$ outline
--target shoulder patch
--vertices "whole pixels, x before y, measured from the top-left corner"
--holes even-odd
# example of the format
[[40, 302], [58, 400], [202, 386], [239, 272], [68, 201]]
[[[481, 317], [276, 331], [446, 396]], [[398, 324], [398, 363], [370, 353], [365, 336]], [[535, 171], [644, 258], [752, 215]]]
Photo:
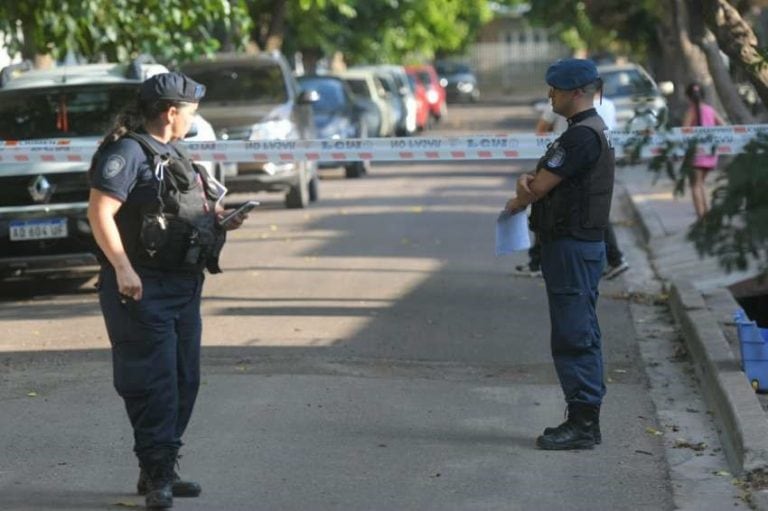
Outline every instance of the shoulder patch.
[[545, 165], [549, 168], [559, 168], [563, 163], [565, 159], [566, 153], [565, 149], [558, 145], [549, 152], [545, 161]]
[[126, 160], [120, 154], [114, 154], [109, 157], [104, 165], [102, 173], [105, 179], [110, 179], [116, 176], [122, 171], [126, 164]]

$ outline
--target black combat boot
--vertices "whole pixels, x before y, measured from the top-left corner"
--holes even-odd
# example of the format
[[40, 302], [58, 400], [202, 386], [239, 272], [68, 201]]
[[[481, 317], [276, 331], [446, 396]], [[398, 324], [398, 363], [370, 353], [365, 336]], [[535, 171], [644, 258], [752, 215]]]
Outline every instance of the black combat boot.
[[[201, 492], [201, 486], [198, 482], [182, 480], [176, 470], [173, 470], [172, 489], [172, 493], [174, 497], [198, 497]], [[137, 484], [137, 491], [139, 495], [145, 495], [147, 492], [148, 477], [145, 469], [141, 468], [139, 478]], [[178, 468], [178, 459], [182, 457], [179, 455], [175, 463]]]
[[145, 474], [145, 485], [144, 485], [146, 505], [146, 509], [166, 509], [173, 506], [173, 500], [172, 485], [174, 473], [174, 466], [178, 452], [174, 449], [159, 449], [140, 456], [140, 463], [141, 469]]
[[[602, 440], [600, 428], [599, 417], [599, 406], [596, 420], [593, 422], [592, 433], [595, 440], [595, 444], [601, 444]], [[567, 421], [556, 427], [548, 427], [543, 430], [543, 435], [549, 435], [553, 433], [557, 430], [564, 427]], [[570, 415], [570, 409], [571, 405], [568, 406], [566, 413], [566, 420]]]
[[599, 419], [599, 406], [573, 403], [569, 405], [567, 421], [555, 428], [547, 428], [543, 434], [537, 438], [536, 443], [539, 448], [546, 450], [559, 450], [592, 449], [597, 442], [593, 433], [596, 423]]

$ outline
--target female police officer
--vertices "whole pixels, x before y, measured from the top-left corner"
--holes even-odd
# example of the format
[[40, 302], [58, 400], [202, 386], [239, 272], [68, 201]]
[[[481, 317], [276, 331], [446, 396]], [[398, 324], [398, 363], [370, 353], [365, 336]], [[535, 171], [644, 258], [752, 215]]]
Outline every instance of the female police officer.
[[555, 450], [590, 448], [601, 442], [599, 411], [605, 391], [600, 329], [596, 312], [599, 282], [605, 261], [604, 232], [607, 226], [614, 180], [614, 154], [605, 124], [593, 108], [593, 97], [602, 86], [594, 62], [578, 59], [564, 59], [550, 66], [545, 78], [550, 88], [549, 96], [554, 112], [568, 118], [568, 129], [552, 143], [538, 164], [536, 174], [526, 174], [517, 179], [517, 196], [508, 201], [506, 208], [511, 212], [520, 211], [532, 203], [531, 227], [541, 241], [541, 266], [547, 292], [550, 312], [552, 356], [568, 407], [568, 419], [558, 427], [548, 428], [537, 439], [538, 448]]
[[[100, 302], [112, 348], [115, 387], [125, 404], [134, 432], [134, 449], [141, 468], [137, 491], [146, 495], [147, 508], [171, 508], [173, 496], [196, 496], [201, 492], [199, 484], [180, 480], [174, 469], [183, 435], [191, 415], [199, 385], [201, 327], [200, 302], [204, 268], [218, 273], [217, 257], [224, 240], [224, 229], [216, 222], [224, 212], [217, 210], [217, 198], [205, 170], [195, 166], [175, 142], [186, 136], [206, 87], [177, 72], [155, 75], [142, 83], [136, 102], [123, 113], [94, 156], [89, 174], [91, 185], [88, 216], [100, 254]], [[227, 230], [241, 226], [242, 217], [226, 225]]]

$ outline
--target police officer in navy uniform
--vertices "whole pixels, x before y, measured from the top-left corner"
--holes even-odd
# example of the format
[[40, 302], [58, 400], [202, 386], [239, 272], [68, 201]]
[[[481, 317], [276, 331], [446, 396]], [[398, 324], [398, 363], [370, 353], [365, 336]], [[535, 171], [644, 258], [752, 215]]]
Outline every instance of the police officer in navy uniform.
[[551, 350], [556, 370], [567, 404], [567, 420], [558, 426], [546, 428], [536, 441], [538, 448], [549, 450], [586, 449], [600, 443], [599, 412], [605, 391], [600, 328], [596, 312], [599, 282], [605, 262], [604, 232], [607, 227], [614, 180], [614, 153], [606, 126], [593, 107], [594, 94], [602, 91], [602, 82], [592, 60], [564, 59], [550, 65], [546, 74], [550, 100], [554, 111], [568, 119], [568, 129], [550, 145], [538, 164], [534, 174], [524, 174], [517, 180], [515, 197], [507, 201], [506, 210], [517, 213], [531, 204], [530, 226], [541, 241], [541, 266], [548, 297], [551, 328]]
[[190, 418], [199, 388], [201, 328], [200, 304], [204, 269], [218, 273], [218, 258], [226, 230], [240, 227], [244, 216], [222, 226], [217, 222], [226, 212], [219, 205], [216, 188], [203, 167], [196, 166], [176, 141], [185, 138], [206, 88], [180, 73], [162, 73], [143, 81], [135, 103], [122, 113], [112, 131], [105, 137], [94, 157], [89, 173], [91, 186], [88, 216], [100, 253], [99, 299], [112, 348], [114, 386], [124, 401], [134, 432], [134, 450], [139, 460], [140, 474], [137, 488], [151, 510], [172, 507], [172, 496], [196, 497], [201, 491], [199, 483], [181, 480], [175, 469], [182, 437]]

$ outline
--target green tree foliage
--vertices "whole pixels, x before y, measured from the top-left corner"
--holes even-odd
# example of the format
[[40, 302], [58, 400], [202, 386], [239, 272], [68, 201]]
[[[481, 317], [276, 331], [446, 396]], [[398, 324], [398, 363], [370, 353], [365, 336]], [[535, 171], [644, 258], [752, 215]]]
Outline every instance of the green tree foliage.
[[263, 48], [268, 46], [268, 36], [284, 40], [282, 50], [287, 54], [299, 51], [330, 55], [337, 51], [343, 51], [350, 62], [387, 62], [400, 61], [411, 54], [430, 58], [436, 54], [461, 52], [472, 42], [477, 31], [492, 15], [486, 0], [244, 0], [254, 21], [255, 40]]
[[755, 261], [764, 275], [768, 276], [768, 194], [768, 135], [761, 134], [748, 144], [743, 153], [736, 156], [727, 168], [726, 172], [718, 177], [717, 186], [713, 192], [711, 208], [702, 220], [694, 224], [689, 233], [689, 239], [693, 240], [699, 253], [716, 256], [722, 267], [728, 271], [736, 269], [745, 270]]
[[608, 50], [620, 54], [643, 55], [657, 47], [655, 28], [658, 24], [658, 17], [662, 14], [658, 0], [639, 0], [632, 2], [621, 0], [530, 0], [531, 9], [530, 16], [534, 23], [554, 29], [560, 36], [564, 43], [575, 50], [591, 51]]
[[248, 23], [249, 19], [239, 3], [222, 0], [25, 0], [16, 2], [7, 1], [0, 3], [0, 30], [3, 34], [5, 44], [12, 53], [21, 52], [24, 58], [32, 58], [36, 55], [49, 54], [55, 58], [62, 58], [69, 52], [94, 60], [101, 58], [114, 61], [127, 59], [141, 53], [151, 54], [164, 61], [181, 60], [217, 50], [220, 44], [211, 32], [222, 26], [226, 32], [237, 32], [243, 23]]
[[[716, 256], [721, 267], [727, 271], [744, 270], [755, 264], [764, 275], [768, 276], [768, 186], [768, 134], [760, 133], [743, 148], [742, 152], [732, 159], [717, 178], [717, 183], [711, 198], [710, 210], [689, 228], [688, 237], [694, 244], [700, 255]], [[717, 142], [711, 137], [703, 136], [690, 138], [686, 141], [660, 133], [654, 141], [661, 149], [648, 163], [648, 168], [659, 176], [663, 173], [674, 182], [674, 195], [682, 195], [695, 170], [692, 164], [697, 147], [714, 152]], [[642, 149], [652, 142], [651, 136], [641, 135], [629, 140], [624, 149], [629, 154], [627, 163], [640, 164]]]

